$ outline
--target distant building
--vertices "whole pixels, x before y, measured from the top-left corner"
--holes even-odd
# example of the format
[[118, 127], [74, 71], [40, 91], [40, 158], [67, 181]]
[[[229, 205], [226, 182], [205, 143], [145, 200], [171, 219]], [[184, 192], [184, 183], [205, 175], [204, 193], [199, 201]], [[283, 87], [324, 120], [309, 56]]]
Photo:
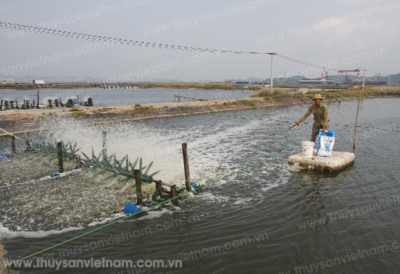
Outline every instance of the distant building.
[[45, 81], [43, 80], [33, 80], [33, 84], [45, 84]]
[[2, 82], [2, 84], [6, 84], [4, 85], [11, 84], [15, 84], [15, 80], [13, 79], [4, 79]]

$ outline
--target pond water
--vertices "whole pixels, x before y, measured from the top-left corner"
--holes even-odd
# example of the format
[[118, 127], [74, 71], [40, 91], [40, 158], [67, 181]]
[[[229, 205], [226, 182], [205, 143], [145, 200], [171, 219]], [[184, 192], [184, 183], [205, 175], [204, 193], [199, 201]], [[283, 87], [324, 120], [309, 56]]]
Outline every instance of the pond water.
[[[121, 221], [90, 233], [101, 224], [71, 221], [69, 226], [67, 219], [45, 216], [44, 203], [51, 210], [51, 192], [58, 188], [52, 183], [41, 189], [41, 196], [27, 192], [16, 192], [33, 203], [36, 196], [40, 210], [29, 209], [31, 221], [37, 222], [41, 219], [50, 218], [45, 231], [31, 230], [26, 226], [27, 220], [15, 217], [24, 229], [16, 231], [4, 223], [0, 228], [0, 238], [9, 259], [17, 259], [45, 249], [87, 232], [84, 236], [39, 253], [31, 258], [75, 259], [144, 260], [161, 260], [178, 259], [183, 261], [183, 268], [143, 269], [63, 269], [62, 273], [302, 273], [397, 273], [399, 268], [400, 240], [400, 181], [398, 156], [400, 152], [398, 117], [400, 117], [399, 98], [365, 99], [361, 104], [354, 165], [339, 173], [332, 174], [304, 171], [287, 165], [287, 158], [282, 170], [282, 152], [290, 148], [288, 155], [300, 152], [300, 142], [309, 139], [311, 133], [312, 117], [299, 127], [289, 131], [289, 125], [301, 118], [309, 105], [277, 107], [158, 119], [103, 126], [77, 124], [72, 132], [61, 120], [43, 136], [78, 143], [84, 152], [99, 152], [101, 148], [101, 131], [107, 130], [108, 153], [114, 153], [121, 158], [125, 155], [143, 158], [146, 163], [154, 161], [152, 169], [161, 171], [155, 178], [182, 186], [184, 181], [181, 144], [188, 143], [191, 180], [197, 184], [209, 184], [204, 190], [184, 198], [177, 207], [170, 204], [144, 214]], [[90, 193], [90, 186], [82, 185], [87, 194], [82, 195], [63, 186], [66, 203], [58, 210], [66, 218], [77, 215], [76, 208], [101, 215], [92, 208], [99, 204], [105, 220], [115, 218], [113, 210], [119, 210], [119, 204], [112, 197], [119, 194], [106, 188], [94, 187], [95, 195]], [[337, 131], [335, 151], [352, 151], [357, 101], [347, 101], [340, 103], [328, 103], [332, 128]], [[13, 219], [18, 212], [2, 207], [2, 220]], [[52, 269], [35, 269], [34, 273], [54, 273]], [[82, 178], [72, 177], [62, 184], [78, 182]], [[98, 184], [108, 184], [107, 178], [100, 177]], [[1, 147], [4, 151], [8, 145], [3, 142]], [[21, 273], [32, 273], [29, 268]]]

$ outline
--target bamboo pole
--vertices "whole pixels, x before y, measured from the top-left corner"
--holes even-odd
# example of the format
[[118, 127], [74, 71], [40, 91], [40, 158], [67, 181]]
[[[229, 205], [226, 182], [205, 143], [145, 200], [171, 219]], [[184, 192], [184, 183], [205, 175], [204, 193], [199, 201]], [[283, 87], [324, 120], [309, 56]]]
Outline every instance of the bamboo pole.
[[174, 186], [171, 186], [171, 199], [173, 200], [171, 200], [174, 205], [178, 205], [178, 201], [177, 198], [174, 198], [177, 196], [177, 192], [176, 185], [172, 185]]
[[15, 140], [16, 142], [16, 138], [13, 134], [13, 136], [11, 136], [11, 141], [12, 139], [11, 144], [12, 150], [12, 154], [16, 154], [16, 144]]
[[102, 144], [103, 158], [107, 158], [107, 150], [106, 145], [107, 139], [107, 135], [106, 131], [102, 131]]
[[136, 188], [137, 200], [137, 205], [142, 204], [143, 201], [142, 200], [141, 183], [140, 174], [140, 170], [136, 169], [135, 168], [134, 172]]
[[26, 141], [26, 145], [27, 147], [25, 151], [32, 151], [32, 149], [31, 145], [30, 140], [26, 140], [25, 143]]
[[184, 162], [185, 180], [186, 189], [187, 191], [191, 191], [190, 178], [190, 174], [188, 158], [187, 149], [187, 143], [182, 143], [183, 160]]
[[[359, 91], [358, 101], [356, 117], [355, 127], [354, 131], [353, 148], [353, 153], [355, 153], [356, 140], [356, 136], [358, 123], [359, 110], [361, 97], [361, 88]], [[365, 68], [364, 71], [362, 87], [362, 90], [364, 90], [365, 76]]]
[[58, 159], [59, 173], [63, 173], [64, 172], [63, 161], [63, 155], [62, 146], [62, 142], [58, 142], [57, 144], [58, 152]]
[[38, 89], [37, 96], [37, 102], [36, 109], [40, 109], [39, 103], [40, 99], [40, 92]]

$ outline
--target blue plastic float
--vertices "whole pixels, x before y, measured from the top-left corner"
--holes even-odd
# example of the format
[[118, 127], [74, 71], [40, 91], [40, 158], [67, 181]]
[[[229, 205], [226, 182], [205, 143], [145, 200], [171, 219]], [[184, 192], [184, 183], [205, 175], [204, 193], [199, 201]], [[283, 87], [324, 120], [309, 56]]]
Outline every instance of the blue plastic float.
[[124, 207], [123, 212], [126, 214], [133, 214], [141, 210], [141, 209], [134, 204], [128, 203], [130, 204], [128, 204]]

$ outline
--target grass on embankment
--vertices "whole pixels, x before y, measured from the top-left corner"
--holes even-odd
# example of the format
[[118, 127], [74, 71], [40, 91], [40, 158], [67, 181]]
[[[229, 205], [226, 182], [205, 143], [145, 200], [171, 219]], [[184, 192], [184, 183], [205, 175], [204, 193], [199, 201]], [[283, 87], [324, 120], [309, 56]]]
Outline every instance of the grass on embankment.
[[247, 85], [239, 85], [232, 83], [148, 83], [147, 86], [149, 88], [157, 88], [180, 89], [189, 89], [212, 90], [257, 90], [261, 89], [261, 85], [255, 85], [251, 84]]
[[253, 101], [249, 100], [237, 100], [233, 103], [235, 104], [239, 104], [238, 103], [243, 105], [251, 107], [255, 107], [256, 105], [257, 104]]
[[86, 111], [85, 113], [83, 110], [75, 108], [69, 110], [72, 114], [72, 116], [77, 117], [81, 117], [86, 115]]
[[[321, 94], [325, 98], [329, 99], [350, 98], [358, 98], [359, 94], [360, 88], [352, 88], [342, 91], [335, 91], [331, 92], [321, 91], [316, 91], [304, 93], [298, 91], [294, 93], [280, 89], [274, 89], [274, 91], [268, 90], [264, 90], [257, 93], [252, 97], [261, 97], [267, 100], [274, 100], [282, 98], [308, 98], [312, 99], [315, 94]], [[400, 96], [400, 87], [366, 87], [364, 91], [361, 91], [361, 97], [389, 96]]]
[[151, 106], [141, 106], [140, 104], [136, 104], [133, 108], [132, 112], [131, 110], [130, 113], [133, 117], [134, 116], [138, 114], [143, 114], [151, 112], [153, 109], [154, 108], [150, 105]]

